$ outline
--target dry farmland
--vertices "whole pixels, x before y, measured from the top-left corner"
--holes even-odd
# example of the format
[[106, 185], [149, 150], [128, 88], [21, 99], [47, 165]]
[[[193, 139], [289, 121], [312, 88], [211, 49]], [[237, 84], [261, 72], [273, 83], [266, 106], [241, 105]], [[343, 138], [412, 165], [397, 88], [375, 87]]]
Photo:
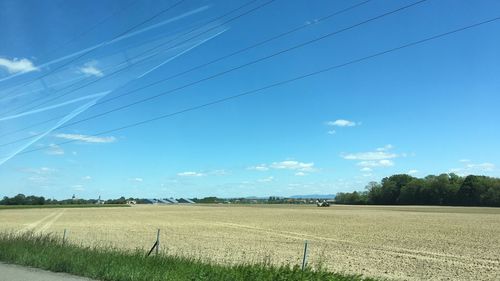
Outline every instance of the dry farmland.
[[300, 262], [305, 239], [310, 242], [309, 264], [313, 266], [324, 266], [330, 270], [398, 280], [500, 280], [500, 209], [487, 208], [420, 207], [335, 206], [328, 208], [320, 208], [309, 206], [282, 206], [262, 205], [246, 206], [224, 205], [181, 205], [175, 206], [138, 206], [130, 208], [35, 209], [0, 210], [0, 230], [19, 231], [52, 232], [62, 236], [63, 229], [67, 229], [69, 242], [90, 245], [110, 245], [126, 249], [149, 248], [154, 242], [157, 228], [161, 228], [161, 250], [173, 254], [192, 256], [223, 263], [256, 262], [287, 263], [296, 264]]

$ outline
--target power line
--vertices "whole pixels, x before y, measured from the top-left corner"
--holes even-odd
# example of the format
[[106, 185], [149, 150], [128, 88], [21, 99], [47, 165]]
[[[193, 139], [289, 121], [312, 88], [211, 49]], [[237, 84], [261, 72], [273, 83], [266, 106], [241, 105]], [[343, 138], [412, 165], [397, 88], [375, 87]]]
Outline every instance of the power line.
[[[270, 0], [266, 2], [241, 14], [236, 16], [201, 33], [191, 37], [187, 39], [176, 45], [170, 47], [163, 51], [169, 50], [181, 45], [191, 40], [209, 32], [226, 24], [230, 22], [240, 18], [252, 12], [262, 8], [277, 0]], [[83, 88], [87, 86], [95, 83], [101, 80], [106, 79], [137, 64], [143, 61], [141, 60], [138, 61], [118, 70], [107, 75], [92, 81], [68, 92], [58, 96], [53, 97], [53, 98], [25, 110], [31, 110], [65, 96], [74, 92], [79, 89]], [[233, 10], [228, 13], [213, 20], [199, 27], [196, 27], [185, 34], [182, 34], [171, 40], [167, 42], [162, 43], [157, 46], [147, 50], [134, 57], [130, 58], [132, 59], [136, 58], [144, 54], [159, 48], [183, 36], [191, 33], [202, 27], [218, 20], [221, 18], [254, 2], [258, 0], [253, 0]], [[74, 84], [57, 91], [58, 92], [68, 88], [74, 85]], [[16, 110], [20, 108], [20, 107], [13, 109]], [[28, 103], [30, 104], [34, 102]]]
[[58, 47], [49, 53], [53, 53], [64, 47], [77, 40], [96, 29], [97, 27], [107, 22], [114, 17], [128, 9], [136, 4], [140, 0], [132, 0], [126, 5], [117, 10], [111, 14], [107, 17], [101, 20], [87, 29], [77, 34], [77, 35], [70, 39], [60, 44], [58, 44]]
[[[179, 5], [186, 0], [181, 0], [162, 10], [138, 24], [135, 25], [123, 32], [114, 37], [109, 41], [112, 41], [132, 31], [138, 27], [154, 20], [163, 14], [174, 8]], [[80, 55], [69, 61], [38, 77], [32, 80], [25, 83], [18, 87], [23, 87], [29, 85], [34, 82], [38, 81], [47, 76], [54, 73], [59, 70], [83, 57], [99, 48], [94, 49], [90, 49], [89, 51], [85, 52]], [[9, 111], [4, 114], [6, 114], [13, 111]], [[12, 92], [6, 93], [8, 94], [13, 93]], [[35, 100], [39, 100], [44, 97]]]
[[[230, 69], [217, 73], [201, 79], [161, 93], [118, 107], [109, 110], [98, 114], [96, 114], [80, 120], [72, 122], [58, 128], [61, 129], [115, 112], [146, 102], [165, 95], [173, 93], [186, 88], [215, 78], [257, 63], [274, 57], [282, 54], [308, 45], [330, 37], [337, 34], [341, 33], [362, 25], [398, 12], [424, 2], [428, 0], [421, 0], [410, 4], [382, 14], [368, 19], [347, 27], [327, 34], [311, 40], [306, 41], [301, 43], [269, 55], [260, 58]], [[99, 103], [99, 105], [117, 98], [122, 97], [157, 84], [164, 81], [171, 79], [171, 76], [125, 93], [118, 96]], [[42, 134], [35, 134], [30, 136], [29, 136], [0, 145], [3, 146], [11, 144], [34, 137]]]
[[[381, 56], [397, 51], [418, 45], [453, 34], [500, 20], [500, 17], [494, 18], [439, 34], [393, 48], [356, 59], [343, 63], [335, 65], [319, 70], [278, 82], [256, 89], [244, 92], [231, 96], [215, 100], [214, 101], [191, 107], [182, 110], [137, 122], [104, 131], [89, 136], [95, 137], [114, 132], [123, 130], [179, 115], [185, 113], [201, 109], [232, 100], [259, 93], [266, 90], [287, 84], [334, 70], [365, 61]], [[18, 153], [21, 154], [25, 154], [45, 149], [49, 146], [45, 146]], [[57, 146], [64, 145], [70, 143], [76, 142], [79, 140], [69, 140], [55, 144]]]
[[[115, 11], [108, 16], [102, 19], [96, 23], [94, 24], [89, 28], [79, 33], [75, 36], [66, 41], [56, 45], [58, 45], [58, 46], [52, 50], [41, 55], [42, 56], [46, 56], [50, 54], [52, 54], [64, 47], [77, 40], [96, 29], [99, 26], [105, 23], [114, 17], [128, 9], [132, 6], [136, 4], [139, 0], [132, 0], [126, 5]], [[17, 74], [15, 74], [1, 79], [0, 81], [5, 80], [6, 80], [12, 77], [17, 76]], [[13, 87], [14, 89], [15, 90], [23, 86], [22, 84], [21, 86], [17, 86]], [[22, 74], [24, 73], [19, 73]]]
[[[366, 4], [372, 0], [367, 0], [329, 14], [319, 19], [315, 20], [314, 24], [307, 23], [272, 37], [251, 45], [238, 50], [205, 63], [196, 66], [189, 69], [152, 83], [145, 86], [122, 94], [96, 103], [91, 108], [98, 105], [103, 104], [149, 87], [172, 79], [191, 72], [202, 68], [228, 58], [265, 44], [306, 28], [330, 19], [335, 16]], [[41, 125], [65, 117], [62, 115], [33, 124], [4, 134], [0, 136], [3, 137]], [[30, 136], [8, 143], [0, 144], [0, 147], [11, 144], [34, 137], [35, 136]]]

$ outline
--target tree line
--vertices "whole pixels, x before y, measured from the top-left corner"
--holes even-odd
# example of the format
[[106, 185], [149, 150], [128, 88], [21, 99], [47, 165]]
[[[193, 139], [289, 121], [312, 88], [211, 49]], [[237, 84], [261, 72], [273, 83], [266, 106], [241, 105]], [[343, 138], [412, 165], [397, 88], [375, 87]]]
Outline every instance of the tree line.
[[371, 182], [366, 186], [365, 191], [356, 191], [349, 193], [337, 193], [335, 200], [337, 204], [343, 204], [409, 205], [437, 205], [460, 206], [485, 206], [500, 207], [500, 178], [496, 178], [484, 176], [470, 175], [463, 177], [450, 173], [451, 174], [430, 175], [423, 178], [418, 178], [405, 174], [399, 174], [384, 178], [379, 182]]
[[57, 205], [76, 204], [80, 205], [101, 203], [108, 204], [126, 204], [127, 199], [124, 198], [126, 197], [122, 197], [115, 199], [104, 200], [106, 201], [95, 199], [83, 199], [75, 198], [59, 200], [53, 199], [47, 199], [42, 196], [37, 196], [31, 195], [27, 196], [23, 194], [18, 194], [12, 197], [4, 196], [2, 200], [0, 200], [0, 205]]

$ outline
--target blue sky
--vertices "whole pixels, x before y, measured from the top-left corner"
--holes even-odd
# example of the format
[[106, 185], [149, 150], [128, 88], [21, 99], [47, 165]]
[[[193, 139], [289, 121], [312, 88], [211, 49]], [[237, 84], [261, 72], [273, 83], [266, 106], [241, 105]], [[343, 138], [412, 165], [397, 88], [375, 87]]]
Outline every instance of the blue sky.
[[[73, 194], [85, 198], [129, 196], [140, 197], [267, 196], [271, 195], [324, 194], [363, 189], [367, 183], [395, 173], [408, 173], [419, 177], [447, 172], [500, 176], [499, 92], [500, 88], [500, 20], [431, 41], [250, 95], [124, 130], [95, 134], [199, 105], [360, 58], [455, 29], [500, 16], [500, 3], [496, 1], [427, 1], [318, 41], [190, 86], [186, 85], [408, 5], [417, 1], [389, 1], [373, 0], [323, 21], [318, 19], [364, 1], [274, 1], [265, 5], [266, 1], [185, 1], [149, 21], [138, 25], [176, 2], [168, 1], [4, 1], [0, 2], [0, 165], [0, 195], [33, 194], [66, 199]], [[301, 26], [300, 30], [215, 63], [140, 90], [132, 91]], [[69, 124], [177, 88], [183, 89], [84, 122]], [[261, 5], [262, 7], [234, 20], [227, 20]], [[248, 2], [253, 2], [223, 18], [216, 19]]]

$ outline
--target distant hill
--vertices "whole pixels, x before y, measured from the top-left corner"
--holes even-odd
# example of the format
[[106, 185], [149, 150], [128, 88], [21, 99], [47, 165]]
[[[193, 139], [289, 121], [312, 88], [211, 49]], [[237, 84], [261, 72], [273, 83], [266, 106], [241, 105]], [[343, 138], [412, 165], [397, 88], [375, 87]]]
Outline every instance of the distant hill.
[[335, 195], [333, 194], [311, 194], [309, 195], [294, 195], [289, 197], [289, 198], [298, 199], [331, 199], [335, 198]]

